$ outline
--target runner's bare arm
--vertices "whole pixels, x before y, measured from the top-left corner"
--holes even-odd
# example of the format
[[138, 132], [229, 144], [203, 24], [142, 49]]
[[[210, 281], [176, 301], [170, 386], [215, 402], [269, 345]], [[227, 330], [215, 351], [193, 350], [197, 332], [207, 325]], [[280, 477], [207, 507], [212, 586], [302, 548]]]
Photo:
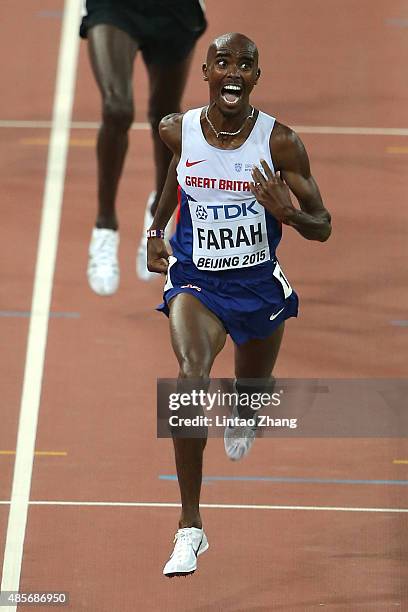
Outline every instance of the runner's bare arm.
[[[253, 176], [254, 184], [252, 190], [254, 194], [270, 213], [283, 223], [292, 226], [304, 237], [311, 240], [325, 241], [329, 238], [331, 231], [331, 218], [323, 203], [318, 186], [310, 171], [309, 159], [303, 143], [294, 131], [284, 125], [277, 123], [274, 128], [271, 138], [271, 153], [275, 166], [275, 171], [279, 171], [279, 175], [273, 173], [265, 161], [261, 162], [266, 179], [258, 169], [254, 169]], [[289, 188], [296, 197], [300, 206], [300, 210], [291, 203]]]
[[[181, 114], [173, 114], [162, 119], [159, 128], [160, 135], [163, 141], [173, 153], [173, 158], [170, 164], [165, 185], [150, 229], [165, 229], [177, 205], [177, 182], [176, 169], [181, 153]], [[169, 254], [164, 240], [159, 238], [149, 238], [147, 252], [147, 269], [152, 272], [163, 273], [167, 271]]]
[[181, 134], [182, 114], [174, 114], [164, 117], [161, 121], [159, 127], [160, 138], [173, 153], [173, 158], [170, 164], [165, 185], [155, 214], [151, 229], [164, 229], [171, 217], [177, 205], [177, 184], [176, 169], [181, 153]]

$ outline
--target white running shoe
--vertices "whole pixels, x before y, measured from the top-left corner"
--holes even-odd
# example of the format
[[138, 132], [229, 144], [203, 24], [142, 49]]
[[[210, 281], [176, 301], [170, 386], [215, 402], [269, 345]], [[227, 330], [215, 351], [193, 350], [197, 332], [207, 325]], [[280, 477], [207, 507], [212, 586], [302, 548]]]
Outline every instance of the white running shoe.
[[[254, 425], [248, 424], [227, 425], [224, 432], [224, 446], [226, 454], [231, 461], [238, 461], [248, 454], [255, 440], [256, 434], [256, 427], [257, 419], [255, 414], [254, 419]], [[239, 416], [238, 409], [234, 407], [231, 418], [242, 420]]]
[[193, 528], [183, 528], [178, 530], [174, 538], [175, 546], [171, 555], [163, 570], [163, 574], [168, 577], [191, 575], [197, 568], [197, 557], [209, 548], [207, 537], [202, 529]]
[[92, 233], [89, 249], [89, 256], [87, 273], [89, 285], [94, 292], [102, 296], [108, 296], [113, 294], [117, 291], [119, 284], [120, 276], [118, 260], [119, 232], [115, 230], [94, 227]]
[[146, 205], [144, 217], [144, 222], [141, 239], [138, 248], [136, 258], [136, 273], [139, 278], [144, 281], [149, 281], [156, 275], [154, 272], [150, 272], [147, 268], [147, 242], [146, 233], [153, 221], [153, 216], [151, 213], [151, 207], [156, 197], [156, 192], [152, 191], [149, 196]]

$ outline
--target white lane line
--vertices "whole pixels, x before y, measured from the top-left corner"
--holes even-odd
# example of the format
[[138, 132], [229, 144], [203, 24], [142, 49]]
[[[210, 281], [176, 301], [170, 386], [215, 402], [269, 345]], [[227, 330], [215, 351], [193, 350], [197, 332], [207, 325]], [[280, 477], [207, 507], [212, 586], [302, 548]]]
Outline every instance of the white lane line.
[[[299, 133], [338, 135], [357, 135], [380, 136], [408, 136], [408, 128], [367, 127], [335, 126], [319, 126], [295, 125], [292, 128]], [[38, 121], [0, 120], [0, 128], [20, 128], [25, 129], [50, 128], [52, 124], [50, 121]], [[70, 124], [72, 129], [99, 129], [100, 122], [90, 122], [74, 121]], [[132, 130], [150, 130], [150, 124], [146, 122], [137, 122], [132, 125]]]
[[[363, 512], [386, 513], [408, 513], [408, 508], [387, 508], [365, 507], [306, 506], [288, 505], [268, 505], [246, 504], [210, 504], [202, 503], [199, 507], [210, 509], [259, 510], [279, 510], [302, 511], [324, 511], [347, 512]], [[146, 508], [181, 508], [181, 503], [159, 502], [101, 502], [41, 500], [31, 500], [28, 505], [35, 506], [62, 506], [67, 507], [71, 506], [78, 507], [123, 507]], [[0, 505], [6, 505], [10, 503], [9, 501], [0, 501]]]
[[[22, 394], [10, 508], [5, 546], [1, 591], [18, 591], [20, 578], [30, 492], [43, 371], [51, 296], [58, 239], [65, 176], [67, 152], [79, 47], [78, 26], [80, 18], [80, 0], [65, 0], [64, 14], [58, 60], [53, 113], [53, 121], [48, 156], [41, 223], [34, 282]], [[7, 610], [14, 611], [16, 606], [8, 606]]]

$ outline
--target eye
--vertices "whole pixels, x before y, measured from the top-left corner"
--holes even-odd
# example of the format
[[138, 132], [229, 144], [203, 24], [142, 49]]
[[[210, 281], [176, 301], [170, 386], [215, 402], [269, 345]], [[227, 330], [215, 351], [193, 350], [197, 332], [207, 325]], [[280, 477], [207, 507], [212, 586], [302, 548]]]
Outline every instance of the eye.
[[217, 63], [217, 67], [218, 66], [221, 68], [225, 68], [227, 64], [226, 60], [224, 59], [218, 59], [216, 63]]
[[242, 63], [241, 61], [240, 68], [244, 71], [250, 71], [252, 68], [252, 64], [250, 62], [244, 61]]

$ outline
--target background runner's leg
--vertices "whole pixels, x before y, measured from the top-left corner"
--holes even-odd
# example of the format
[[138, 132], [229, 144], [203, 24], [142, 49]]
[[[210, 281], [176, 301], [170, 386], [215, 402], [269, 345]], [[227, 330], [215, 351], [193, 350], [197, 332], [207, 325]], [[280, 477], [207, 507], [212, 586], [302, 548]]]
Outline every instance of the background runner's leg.
[[100, 228], [117, 229], [118, 224], [115, 207], [116, 194], [128, 146], [128, 131], [133, 121], [134, 113], [132, 82], [134, 60], [139, 44], [126, 33], [113, 25], [100, 24], [90, 29], [88, 35], [89, 53], [93, 72], [102, 96], [102, 124], [99, 131], [97, 146], [98, 174], [98, 213], [95, 225]]
[[167, 175], [168, 168], [172, 157], [172, 153], [162, 141], [159, 135], [158, 128], [161, 119], [165, 116], [172, 113], [177, 113], [181, 111], [181, 101], [184, 89], [186, 84], [193, 53], [192, 51], [183, 61], [172, 64], [160, 65], [162, 64], [147, 64], [150, 88], [149, 105], [148, 112], [153, 142], [156, 178], [156, 197], [153, 202], [151, 212], [154, 215]]
[[[206, 384], [215, 358], [225, 344], [226, 334], [224, 327], [217, 317], [192, 295], [185, 293], [176, 296], [170, 303], [170, 328], [172, 345], [179, 363], [179, 378], [187, 382], [187, 379], [201, 379]], [[206, 443], [206, 438], [185, 439], [173, 437], [176, 465], [182, 505], [179, 527], [202, 527], [199, 504], [202, 476], [202, 467], [203, 453]]]

